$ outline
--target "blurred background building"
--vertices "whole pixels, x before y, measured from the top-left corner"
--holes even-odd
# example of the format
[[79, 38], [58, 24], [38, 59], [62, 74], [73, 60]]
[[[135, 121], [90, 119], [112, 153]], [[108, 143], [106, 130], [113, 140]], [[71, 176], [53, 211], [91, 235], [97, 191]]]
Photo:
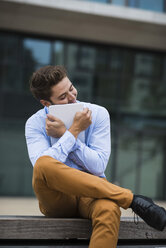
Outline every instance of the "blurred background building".
[[71, 80], [78, 89], [79, 93], [79, 100], [88, 101], [99, 104], [107, 108], [111, 117], [112, 151], [106, 174], [108, 179], [120, 185], [131, 189], [138, 194], [144, 194], [158, 200], [166, 200], [166, 0], [102, 0], [98, 1], [54, 0], [0, 0], [0, 7], [0, 196], [34, 196], [31, 185], [32, 167], [28, 158], [24, 134], [25, 121], [36, 111], [43, 107], [30, 95], [28, 82], [32, 72], [41, 67], [49, 64], [53, 65], [62, 64], [67, 68]]

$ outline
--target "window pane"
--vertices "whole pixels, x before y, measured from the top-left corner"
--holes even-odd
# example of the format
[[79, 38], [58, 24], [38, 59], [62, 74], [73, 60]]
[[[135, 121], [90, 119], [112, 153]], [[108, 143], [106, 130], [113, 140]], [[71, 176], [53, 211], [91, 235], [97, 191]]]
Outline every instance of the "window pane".
[[36, 64], [40, 66], [41, 65], [45, 65], [50, 64], [51, 48], [51, 43], [49, 41], [45, 41], [32, 39], [25, 39], [23, 44], [25, 49], [27, 49], [31, 55], [31, 56], [34, 60]]
[[79, 95], [78, 94], [79, 100], [83, 100], [88, 101], [92, 100], [92, 91], [94, 76], [95, 60], [96, 52], [95, 48], [89, 46], [83, 45], [79, 45], [75, 43], [67, 43], [65, 49], [66, 53], [64, 54], [66, 55], [65, 64], [69, 74], [69, 76], [75, 86], [77, 87]]
[[65, 56], [64, 51], [65, 53], [64, 46], [64, 42], [58, 41], [53, 44], [52, 60], [53, 64], [60, 65], [64, 65], [65, 61], [64, 58], [65, 60]]
[[125, 0], [112, 0], [112, 2], [111, 0], [112, 4], [125, 6]]
[[1, 58], [1, 63], [10, 64], [18, 60], [19, 56], [19, 38], [16, 36], [8, 34], [5, 34], [0, 36], [0, 42]]
[[[132, 131], [132, 129], [129, 131], [126, 127], [126, 129], [121, 126], [120, 127], [119, 132], [118, 147], [117, 160], [116, 169], [117, 173], [116, 178], [116, 182], [123, 187], [124, 187], [128, 188], [135, 192], [135, 187], [136, 177], [135, 168], [137, 161], [137, 156], [138, 145], [136, 133]], [[116, 122], [113, 124], [116, 125]]]
[[[165, 166], [163, 163], [163, 155], [164, 139], [166, 139], [166, 137], [156, 136], [151, 135], [151, 137], [147, 136], [146, 135], [143, 139], [142, 150], [142, 164], [139, 169], [140, 171], [140, 180], [138, 189], [140, 194], [147, 195], [155, 199], [159, 199], [163, 197], [163, 180], [165, 180], [163, 172], [163, 167]], [[147, 183], [148, 180], [148, 185]]]
[[0, 61], [0, 88], [4, 91], [11, 91], [15, 90], [20, 91], [22, 86], [21, 85], [20, 79], [21, 73], [19, 61], [20, 61], [21, 47], [21, 43], [18, 38], [19, 37], [8, 34], [10, 35], [5, 34], [7, 35], [4, 35], [0, 36], [0, 52], [1, 56]]
[[[164, 187], [163, 183], [165, 175], [161, 173], [163, 173], [165, 157], [163, 150], [165, 146], [166, 134], [166, 127], [163, 131], [163, 136], [161, 135], [160, 128], [151, 120], [138, 119], [130, 118], [124, 118], [120, 125], [118, 143], [117, 163], [116, 167], [117, 171], [117, 180], [118, 184], [124, 187], [132, 189], [135, 194], [141, 194], [146, 195], [155, 199], [159, 199], [163, 197]], [[151, 123], [152, 125], [147, 124]]]
[[[0, 128], [0, 147], [1, 151], [0, 162], [0, 195], [5, 196], [31, 195], [33, 194], [31, 185], [30, 181], [32, 176], [32, 167], [29, 162], [27, 155], [27, 150], [25, 142], [24, 133], [24, 121], [19, 121], [14, 118], [12, 119], [7, 119], [6, 121], [1, 119]], [[14, 110], [12, 107], [12, 111]]]
[[128, 0], [128, 6], [133, 7], [137, 7], [138, 1], [139, 0]]
[[121, 49], [107, 49], [107, 51], [98, 50], [97, 57], [98, 58], [96, 62], [97, 64], [96, 78], [96, 82], [98, 86], [96, 91], [97, 97], [97, 99], [101, 105], [103, 105], [108, 109], [112, 111], [114, 111], [117, 107], [120, 101], [119, 97], [116, 95], [120, 93], [119, 84], [121, 80], [120, 76], [122, 72], [123, 60], [123, 53]]
[[147, 10], [158, 11], [163, 12], [163, 9], [164, 5], [163, 0], [156, 0], [158, 1], [154, 0], [139, 0], [139, 8], [145, 9]]
[[146, 113], [158, 115], [163, 115], [166, 111], [166, 103], [165, 98], [166, 100], [165, 76], [165, 64], [164, 59], [162, 56], [149, 53], [139, 53], [133, 54], [131, 53], [127, 59], [129, 63], [129, 69], [133, 67], [133, 71], [127, 72], [126, 69], [122, 71], [126, 73], [125, 74], [122, 80], [121, 87], [123, 94], [121, 95], [122, 99], [121, 104], [121, 110], [126, 111], [138, 113]]
[[87, 0], [85, 1], [92, 2], [105, 3], [109, 2], [107, 1], [109, 0]]
[[69, 73], [77, 68], [77, 52], [79, 48], [78, 44], [72, 43], [66, 43], [65, 50], [65, 64], [67, 68], [69, 71]]

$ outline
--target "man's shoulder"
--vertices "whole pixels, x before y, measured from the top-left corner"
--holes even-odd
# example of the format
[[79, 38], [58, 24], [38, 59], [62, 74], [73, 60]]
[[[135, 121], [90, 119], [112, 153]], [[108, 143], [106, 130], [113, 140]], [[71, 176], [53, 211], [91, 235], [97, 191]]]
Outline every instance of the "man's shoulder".
[[44, 108], [39, 110], [30, 117], [27, 119], [26, 124], [26, 125], [32, 123], [37, 123], [38, 121], [42, 122], [40, 121], [45, 120], [46, 116], [47, 112], [46, 114], [46, 109]]

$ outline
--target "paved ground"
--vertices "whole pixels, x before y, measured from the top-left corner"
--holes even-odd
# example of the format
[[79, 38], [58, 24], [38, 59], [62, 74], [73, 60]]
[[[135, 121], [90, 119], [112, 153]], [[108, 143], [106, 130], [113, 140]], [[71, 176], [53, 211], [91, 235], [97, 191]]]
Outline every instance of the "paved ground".
[[[28, 198], [20, 197], [22, 198], [8, 197], [0, 197], [0, 215], [33, 215], [42, 215], [39, 210], [37, 200], [34, 198]], [[125, 210], [121, 209], [122, 212], [122, 216], [133, 216], [132, 210], [131, 209]], [[166, 210], [166, 202], [156, 202], [165, 208]]]

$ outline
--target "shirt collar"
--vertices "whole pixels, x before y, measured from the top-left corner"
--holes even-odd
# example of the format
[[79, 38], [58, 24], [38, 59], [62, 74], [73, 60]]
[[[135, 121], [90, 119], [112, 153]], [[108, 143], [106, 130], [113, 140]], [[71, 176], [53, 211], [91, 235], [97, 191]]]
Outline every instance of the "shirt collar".
[[49, 112], [48, 109], [49, 108], [45, 106], [44, 109], [46, 114], [50, 113]]

